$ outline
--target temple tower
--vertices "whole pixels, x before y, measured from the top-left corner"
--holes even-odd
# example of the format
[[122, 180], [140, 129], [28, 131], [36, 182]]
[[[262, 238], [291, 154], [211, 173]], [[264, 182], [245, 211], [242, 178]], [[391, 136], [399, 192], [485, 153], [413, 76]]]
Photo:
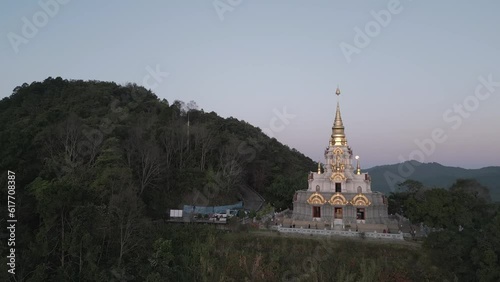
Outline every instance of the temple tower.
[[[367, 173], [362, 173], [358, 156], [353, 157], [353, 151], [348, 145], [340, 107], [339, 97], [341, 92], [338, 86], [336, 90], [337, 102], [336, 109], [329, 142], [324, 154], [325, 158], [324, 164], [318, 163], [318, 172], [310, 172], [308, 179], [308, 189], [297, 191], [294, 200], [294, 212], [293, 216], [295, 220], [318, 221], [337, 226], [365, 224], [384, 224], [387, 218], [387, 203], [383, 194], [371, 191], [371, 179]], [[356, 166], [353, 165], [353, 159], [356, 159]], [[321, 174], [321, 165], [324, 169]]]

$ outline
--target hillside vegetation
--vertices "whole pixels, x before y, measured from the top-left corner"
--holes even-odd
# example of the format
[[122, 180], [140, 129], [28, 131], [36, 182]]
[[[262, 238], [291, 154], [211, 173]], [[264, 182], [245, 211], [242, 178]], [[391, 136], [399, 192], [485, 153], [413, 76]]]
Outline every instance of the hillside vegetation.
[[448, 189], [434, 187], [430, 188], [415, 180], [408, 180], [398, 185], [398, 192], [391, 193], [389, 197], [389, 213], [398, 213], [410, 219], [413, 223], [427, 227], [429, 233], [424, 242], [423, 247], [434, 265], [438, 266], [442, 272], [446, 273], [458, 281], [500, 281], [500, 225], [500, 204], [491, 202], [491, 197], [488, 189], [475, 180], [471, 179], [459, 179]]
[[174, 281], [316, 281], [341, 281], [346, 282], [371, 281], [445, 281], [454, 277], [432, 266], [430, 259], [422, 250], [419, 244], [404, 244], [392, 242], [366, 241], [352, 239], [305, 236], [289, 237], [269, 232], [244, 231], [224, 234], [211, 229], [193, 226], [178, 227], [172, 226], [162, 231], [175, 242], [183, 241], [183, 244], [173, 244], [169, 251], [178, 255], [164, 256], [170, 259], [170, 266], [157, 281], [166, 281], [166, 276]]
[[[315, 168], [313, 161], [296, 151], [263, 134], [260, 129], [234, 118], [221, 118], [215, 112], [206, 113], [193, 103], [161, 101], [150, 91], [134, 84], [122, 85], [110, 82], [67, 80], [58, 77], [17, 87], [10, 96], [0, 101], [0, 167], [2, 188], [7, 186], [7, 169], [16, 173], [16, 215], [22, 222], [17, 229], [18, 274], [19, 282], [31, 277], [37, 282], [42, 276], [51, 281], [70, 281], [81, 276], [85, 280], [107, 280], [131, 269], [139, 268], [139, 258], [147, 263], [147, 257], [154, 254], [156, 237], [148, 237], [153, 219], [162, 218], [168, 208], [179, 208], [184, 204], [211, 205], [232, 203], [241, 200], [240, 187], [248, 187], [257, 191], [271, 204], [278, 208], [290, 207], [294, 191], [307, 184], [307, 172]], [[1, 198], [7, 199], [7, 189], [1, 189]], [[5, 223], [6, 214], [2, 213], [1, 221]]]

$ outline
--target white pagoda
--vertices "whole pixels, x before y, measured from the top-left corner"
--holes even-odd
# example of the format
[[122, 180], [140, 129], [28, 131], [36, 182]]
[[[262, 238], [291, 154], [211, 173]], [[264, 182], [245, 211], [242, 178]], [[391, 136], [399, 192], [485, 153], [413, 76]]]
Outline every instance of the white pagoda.
[[[371, 177], [366, 173], [361, 172], [358, 156], [354, 157], [352, 149], [348, 145], [341, 116], [339, 101], [337, 104], [336, 112], [329, 144], [325, 151], [325, 164], [318, 163], [318, 171], [310, 173], [308, 179], [308, 189], [297, 191], [293, 200], [293, 220], [300, 221], [323, 222], [327, 225], [344, 227], [348, 226], [375, 225], [383, 229], [387, 221], [387, 199], [382, 193], [371, 191]], [[340, 96], [340, 91], [337, 87], [336, 94]], [[356, 158], [356, 167], [352, 161]]]

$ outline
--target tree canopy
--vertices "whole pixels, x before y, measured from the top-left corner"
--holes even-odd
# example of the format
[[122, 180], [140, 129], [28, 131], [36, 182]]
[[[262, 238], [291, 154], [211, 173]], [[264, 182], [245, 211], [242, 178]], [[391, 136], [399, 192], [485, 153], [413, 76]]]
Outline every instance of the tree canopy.
[[[18, 228], [19, 274], [20, 280], [38, 281], [42, 280], [63, 281], [79, 280], [100, 281], [145, 280], [150, 273], [162, 275], [172, 269], [172, 243], [154, 228], [153, 222], [163, 217], [169, 208], [181, 208], [183, 204], [210, 205], [231, 204], [241, 200], [240, 188], [254, 189], [276, 208], [290, 207], [295, 189], [302, 189], [301, 185], [290, 185], [289, 179], [294, 179], [306, 188], [308, 172], [314, 168], [314, 162], [300, 153], [267, 136], [258, 128], [235, 118], [223, 118], [212, 112], [206, 113], [193, 102], [161, 100], [149, 90], [134, 84], [119, 85], [112, 82], [70, 80], [49, 77], [42, 82], [34, 82], [16, 87], [12, 95], [0, 101], [0, 165], [2, 173], [8, 170], [16, 172], [18, 216], [24, 223]], [[131, 274], [130, 269], [140, 269], [144, 260], [152, 263], [143, 273]], [[6, 198], [6, 191], [2, 190], [2, 197]]]
[[498, 203], [492, 203], [488, 189], [473, 179], [458, 179], [449, 189], [439, 188], [427, 188], [417, 181], [410, 180], [400, 183], [401, 191], [393, 193], [389, 196], [390, 211], [399, 213], [407, 217], [414, 223], [422, 223], [433, 230], [424, 241], [424, 248], [428, 253], [433, 263], [448, 273], [450, 277], [456, 278], [460, 281], [500, 281], [500, 243], [498, 239], [500, 235], [500, 207]]

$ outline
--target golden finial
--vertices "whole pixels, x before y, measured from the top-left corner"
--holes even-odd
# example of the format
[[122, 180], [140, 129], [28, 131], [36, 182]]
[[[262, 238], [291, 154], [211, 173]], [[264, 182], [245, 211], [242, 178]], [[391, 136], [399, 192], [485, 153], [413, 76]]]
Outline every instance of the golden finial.
[[341, 92], [339, 88], [339, 86], [337, 86], [336, 91], [335, 95], [336, 94], [338, 97], [341, 93]]
[[318, 162], [318, 174], [321, 174], [321, 164], [322, 163]]

